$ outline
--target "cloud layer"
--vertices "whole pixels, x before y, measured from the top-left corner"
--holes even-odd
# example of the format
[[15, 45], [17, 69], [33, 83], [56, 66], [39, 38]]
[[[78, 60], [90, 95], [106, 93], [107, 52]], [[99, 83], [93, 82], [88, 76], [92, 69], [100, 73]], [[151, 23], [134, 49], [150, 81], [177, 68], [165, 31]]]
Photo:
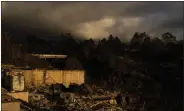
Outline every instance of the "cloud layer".
[[58, 34], [62, 32], [71, 32], [72, 34], [87, 38], [99, 38], [106, 37], [110, 34], [117, 36], [123, 40], [127, 40], [131, 38], [133, 34], [137, 31], [143, 31], [155, 36], [159, 36], [163, 33], [168, 31], [176, 35], [179, 40], [183, 37], [183, 25], [182, 27], [183, 19], [183, 2], [2, 2], [2, 23], [4, 27], [10, 29], [14, 31], [19, 31], [21, 30], [27, 34], [39, 34], [43, 36], [47, 35]]

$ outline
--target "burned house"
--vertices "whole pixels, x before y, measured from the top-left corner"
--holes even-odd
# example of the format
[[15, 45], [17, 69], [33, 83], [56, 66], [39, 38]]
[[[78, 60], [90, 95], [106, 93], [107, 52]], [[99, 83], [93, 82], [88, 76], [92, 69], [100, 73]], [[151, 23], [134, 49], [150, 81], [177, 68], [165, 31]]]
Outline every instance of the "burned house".
[[[68, 85], [71, 83], [81, 84], [85, 82], [85, 72], [82, 68], [82, 65], [78, 62], [76, 58], [71, 57], [67, 57], [67, 55], [55, 55], [37, 54], [33, 54], [32, 57], [34, 57], [38, 58], [43, 61], [49, 62], [53, 67], [52, 69], [47, 67], [43, 68], [44, 67], [31, 67], [34, 66], [34, 63], [29, 66], [29, 69], [25, 67], [23, 67], [15, 68], [11, 69], [5, 73], [4, 74], [3, 80], [5, 80], [3, 83], [7, 89], [8, 89], [11, 91], [23, 91], [24, 89], [24, 85], [26, 87], [34, 85], [48, 84], [52, 84], [61, 83]], [[8, 81], [10, 82], [6, 82], [6, 81]]]

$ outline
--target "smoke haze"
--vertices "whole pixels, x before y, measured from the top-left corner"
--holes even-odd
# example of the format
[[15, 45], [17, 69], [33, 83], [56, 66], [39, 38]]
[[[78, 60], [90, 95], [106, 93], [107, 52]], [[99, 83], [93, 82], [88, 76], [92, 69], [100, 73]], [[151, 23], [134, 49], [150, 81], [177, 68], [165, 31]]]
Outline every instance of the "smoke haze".
[[23, 36], [26, 35], [34, 34], [42, 36], [58, 35], [62, 32], [70, 32], [74, 35], [79, 36], [85, 38], [99, 38], [108, 37], [108, 35], [113, 34], [114, 36], [118, 36], [121, 40], [128, 40], [132, 37], [135, 32], [146, 32], [154, 36], [159, 36], [163, 33], [169, 31], [179, 39], [183, 37], [183, 2], [2, 2], [2, 29], [10, 30], [10, 31], [23, 33]]

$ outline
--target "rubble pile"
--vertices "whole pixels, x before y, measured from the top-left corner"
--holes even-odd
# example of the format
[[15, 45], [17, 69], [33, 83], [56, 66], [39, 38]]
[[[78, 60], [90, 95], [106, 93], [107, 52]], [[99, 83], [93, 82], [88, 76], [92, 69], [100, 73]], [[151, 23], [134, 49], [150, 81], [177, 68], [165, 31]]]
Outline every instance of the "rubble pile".
[[[141, 109], [148, 109], [143, 107], [144, 105], [144, 100], [149, 101], [143, 98], [141, 93], [144, 92], [144, 98], [146, 94], [147, 95], [146, 91], [143, 90], [145, 86], [150, 86], [145, 84], [146, 83], [149, 83], [150, 79], [149, 80], [145, 79], [143, 84], [142, 80], [141, 78], [139, 82], [139, 77], [135, 76], [131, 77], [127, 76], [124, 76], [124, 82], [128, 84], [121, 84], [117, 82], [117, 84], [110, 85], [107, 87], [103, 86], [101, 87], [94, 85], [89, 85], [84, 83], [80, 85], [76, 84], [70, 84], [69, 87], [59, 83], [48, 85], [43, 83], [36, 86], [32, 84], [28, 85], [25, 89], [29, 92], [28, 104], [21, 101], [21, 105], [22, 109], [29, 110], [35, 109], [37, 110], [52, 111], [50, 110], [57, 111], [88, 111], [93, 110], [93, 111], [97, 110], [108, 111], [127, 111]], [[2, 89], [2, 93], [5, 93], [6, 91]], [[148, 106], [149, 103], [147, 102], [146, 106]], [[113, 83], [112, 82], [111, 80], [109, 84]], [[129, 92], [133, 92], [135, 94], [133, 94]], [[141, 98], [143, 101], [139, 101], [141, 100]], [[153, 86], [152, 89], [154, 88]]]
[[[72, 84], [67, 88], [62, 84], [53, 84], [51, 85], [47, 85], [39, 87], [30, 88], [29, 103], [33, 105], [41, 108], [46, 110], [47, 109], [51, 110], [52, 109], [55, 111], [54, 107], [55, 108], [59, 108], [59, 110], [74, 111], [88, 111], [92, 110], [105, 111], [123, 111], [128, 108], [131, 109], [128, 107], [136, 107], [126, 104], [126, 100], [121, 97], [122, 103], [117, 103], [117, 92], [111, 92], [102, 90], [104, 89], [96, 88], [91, 88], [89, 85], [85, 84], [80, 85]], [[133, 101], [131, 98], [130, 103], [131, 103]]]
[[109, 98], [105, 98], [99, 97], [101, 98], [96, 98], [92, 96], [88, 95], [87, 96], [75, 94], [76, 93], [65, 93], [67, 94], [61, 93], [61, 96], [60, 96], [63, 100], [64, 98], [65, 103], [64, 101], [65, 104], [64, 104], [68, 109], [75, 110], [96, 110], [94, 109], [98, 110], [104, 108], [112, 108], [113, 105], [117, 105], [115, 104], [117, 103], [113, 102], [113, 98], [112, 100]]
[[46, 106], [46, 103], [47, 105], [49, 101], [45, 98], [43, 94], [39, 94], [33, 93], [35, 94], [31, 93], [30, 92], [29, 98], [31, 103], [34, 103], [35, 106], [40, 106], [41, 107]]

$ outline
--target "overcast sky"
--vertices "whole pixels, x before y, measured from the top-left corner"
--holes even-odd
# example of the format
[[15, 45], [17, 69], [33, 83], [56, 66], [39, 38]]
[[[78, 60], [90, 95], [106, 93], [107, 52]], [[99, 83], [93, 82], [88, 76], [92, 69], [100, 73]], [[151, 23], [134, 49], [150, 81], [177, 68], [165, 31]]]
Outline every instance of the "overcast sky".
[[15, 31], [19, 31], [36, 34], [44, 35], [59, 34], [62, 32], [70, 32], [74, 35], [79, 35], [86, 38], [99, 38], [108, 37], [109, 34], [114, 34], [112, 35], [117, 36], [122, 40], [126, 40], [131, 38], [135, 32], [146, 32], [154, 36], [159, 36], [163, 33], [169, 31], [179, 39], [183, 37], [183, 2], [2, 2], [2, 24], [7, 28]]

